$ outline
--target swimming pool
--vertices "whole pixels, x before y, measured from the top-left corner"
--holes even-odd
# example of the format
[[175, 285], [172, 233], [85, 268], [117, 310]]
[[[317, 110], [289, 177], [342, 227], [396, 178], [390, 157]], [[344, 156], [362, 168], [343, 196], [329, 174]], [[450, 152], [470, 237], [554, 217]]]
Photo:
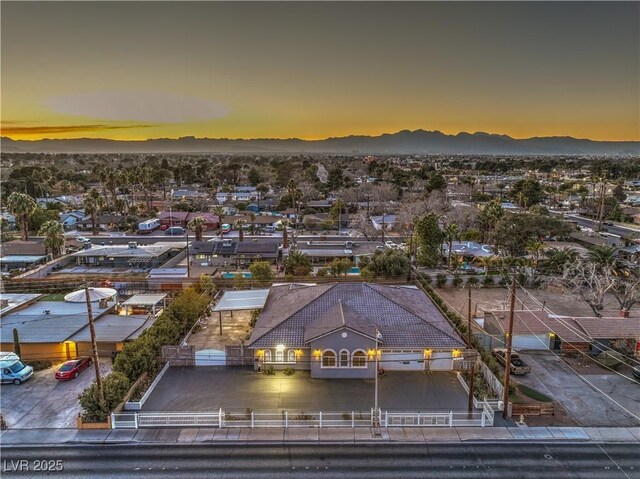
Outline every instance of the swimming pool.
[[226, 273], [222, 273], [222, 278], [227, 279], [232, 279], [236, 278], [237, 275], [242, 275], [243, 278], [248, 279], [252, 278], [252, 273], [250, 272], [242, 272], [234, 273], [228, 272]]

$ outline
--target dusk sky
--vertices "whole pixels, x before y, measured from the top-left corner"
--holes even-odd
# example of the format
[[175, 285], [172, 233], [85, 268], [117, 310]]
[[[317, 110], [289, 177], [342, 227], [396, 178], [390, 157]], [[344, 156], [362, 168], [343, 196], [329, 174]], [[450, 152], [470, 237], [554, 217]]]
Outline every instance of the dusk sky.
[[2, 2], [1, 47], [2, 135], [17, 139], [99, 137], [119, 139], [137, 139], [185, 136], [243, 138], [269, 137], [313, 139], [354, 134], [374, 135], [406, 129], [438, 130], [448, 133], [484, 131], [517, 137], [566, 135], [602, 140], [640, 140], [640, 6], [639, 2], [431, 3], [301, 3], [69, 2]]

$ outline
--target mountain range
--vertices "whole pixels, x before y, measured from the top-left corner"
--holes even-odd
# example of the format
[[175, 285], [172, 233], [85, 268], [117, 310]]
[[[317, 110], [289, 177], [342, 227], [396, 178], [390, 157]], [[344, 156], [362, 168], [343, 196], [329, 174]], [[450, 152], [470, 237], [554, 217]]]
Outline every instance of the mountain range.
[[335, 137], [320, 140], [284, 139], [239, 139], [182, 137], [177, 139], [160, 138], [136, 141], [86, 138], [69, 139], [14, 140], [7, 137], [1, 137], [0, 150], [4, 153], [38, 153], [42, 152], [59, 153], [219, 153], [225, 154], [244, 153], [277, 154], [312, 153], [341, 154], [467, 154], [490, 155], [609, 155], [640, 156], [640, 141], [598, 141], [568, 137], [536, 137], [525, 139], [515, 139], [508, 136], [481, 132], [450, 135], [437, 131], [404, 130], [396, 133], [376, 136], [357, 136]]

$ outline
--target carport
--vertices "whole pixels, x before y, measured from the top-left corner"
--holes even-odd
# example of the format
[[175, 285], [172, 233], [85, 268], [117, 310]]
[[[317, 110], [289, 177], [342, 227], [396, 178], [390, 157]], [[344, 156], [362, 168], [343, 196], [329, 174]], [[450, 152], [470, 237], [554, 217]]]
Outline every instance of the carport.
[[233, 317], [233, 311], [261, 309], [264, 307], [270, 290], [268, 289], [257, 289], [255, 290], [233, 291], [228, 291], [224, 293], [221, 299], [215, 307], [213, 311], [219, 313], [219, 321], [220, 335], [222, 335], [222, 312], [229, 311]]

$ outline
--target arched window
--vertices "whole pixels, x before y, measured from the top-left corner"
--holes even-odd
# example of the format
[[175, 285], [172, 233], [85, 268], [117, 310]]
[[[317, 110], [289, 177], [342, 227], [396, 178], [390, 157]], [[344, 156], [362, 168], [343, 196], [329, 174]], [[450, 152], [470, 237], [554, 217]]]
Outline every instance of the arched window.
[[332, 350], [325, 350], [322, 354], [322, 367], [336, 367], [336, 353]]
[[267, 362], [271, 362], [272, 357], [271, 350], [267, 349], [264, 352], [264, 361]]
[[340, 355], [339, 358], [340, 358], [339, 365], [341, 367], [349, 367], [349, 351], [344, 349], [340, 351]]
[[365, 351], [361, 350], [357, 350], [353, 352], [352, 359], [352, 367], [356, 368], [357, 367], [366, 367], [366, 355]]
[[280, 349], [276, 349], [276, 353], [275, 358], [276, 356], [276, 362], [284, 362], [284, 350]]
[[296, 355], [295, 350], [291, 349], [289, 349], [287, 354], [288, 358], [288, 362], [296, 362]]

